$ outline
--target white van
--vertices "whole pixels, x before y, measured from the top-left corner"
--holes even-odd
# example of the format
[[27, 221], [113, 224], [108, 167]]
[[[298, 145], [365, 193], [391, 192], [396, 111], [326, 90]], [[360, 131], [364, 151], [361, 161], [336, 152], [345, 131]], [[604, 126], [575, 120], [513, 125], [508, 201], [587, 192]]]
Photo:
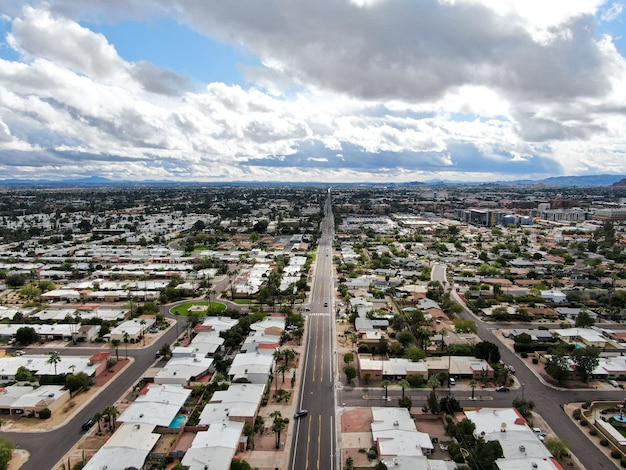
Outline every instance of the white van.
[[454, 378], [450, 377], [448, 380], [450, 386], [452, 386], [456, 385], [456, 380]]

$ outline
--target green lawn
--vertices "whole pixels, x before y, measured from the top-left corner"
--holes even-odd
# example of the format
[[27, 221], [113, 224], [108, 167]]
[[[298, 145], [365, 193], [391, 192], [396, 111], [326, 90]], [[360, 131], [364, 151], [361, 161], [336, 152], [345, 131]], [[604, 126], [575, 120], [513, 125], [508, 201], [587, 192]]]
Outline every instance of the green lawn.
[[189, 312], [189, 308], [196, 305], [205, 306], [211, 305], [212, 309], [220, 311], [226, 310], [226, 305], [220, 302], [212, 301], [214, 302], [200, 301], [195, 301], [182, 304], [176, 306], [171, 309], [171, 313], [182, 316], [187, 316]]

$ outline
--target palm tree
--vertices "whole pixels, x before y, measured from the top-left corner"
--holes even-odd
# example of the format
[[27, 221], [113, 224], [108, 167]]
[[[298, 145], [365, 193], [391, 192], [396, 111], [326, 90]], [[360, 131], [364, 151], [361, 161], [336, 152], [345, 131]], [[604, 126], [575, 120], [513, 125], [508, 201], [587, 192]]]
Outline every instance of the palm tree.
[[129, 340], [129, 336], [128, 332], [124, 331], [123, 334], [123, 340], [125, 344], [125, 356], [127, 360], [127, 349]]
[[405, 389], [411, 387], [409, 382], [405, 379], [402, 379], [398, 384], [402, 389], [402, 399], [406, 398], [405, 397]]
[[114, 339], [110, 341], [112, 345], [115, 349], [116, 357], [116, 361], [118, 361], [119, 363], [119, 359], [118, 348], [120, 344], [120, 340], [118, 339]]
[[276, 363], [280, 362], [283, 358], [284, 356], [284, 352], [280, 349], [276, 349], [273, 354], [274, 359]]
[[47, 364], [53, 364], [54, 366], [54, 370], [56, 376], [57, 374], [57, 364], [61, 361], [61, 357], [59, 352], [55, 351], [49, 353], [49, 359], [47, 360]]
[[471, 380], [470, 380], [469, 384], [472, 390], [472, 392], [471, 399], [474, 400], [474, 392], [477, 385], [477, 382], [473, 379]]
[[297, 354], [295, 350], [291, 349], [287, 349], [283, 351], [283, 357], [285, 361], [285, 365], [288, 365], [291, 360], [295, 358]]
[[392, 384], [391, 383], [389, 380], [383, 380], [382, 384], [381, 384], [382, 386], [385, 390], [385, 401], [389, 400], [388, 399], [388, 386]]
[[98, 425], [98, 434], [101, 434], [101, 421], [103, 417], [103, 414], [99, 412], [96, 412], [93, 417], [94, 421], [96, 421]]
[[103, 413], [107, 418], [111, 431], [115, 431], [116, 425], [116, 421], [117, 415], [118, 417], [120, 413], [119, 410], [113, 405], [109, 405], [111, 406], [107, 406], [104, 410]]
[[274, 418], [272, 429], [276, 434], [276, 449], [280, 449], [280, 438], [281, 432], [286, 428], [287, 419], [283, 418], [280, 411], [276, 410], [270, 414], [270, 417]]
[[145, 345], [145, 327], [146, 323], [147, 323], [145, 319], [141, 319], [140, 321], [141, 329], [141, 334], [143, 338], [143, 345]]
[[285, 373], [289, 371], [290, 369], [290, 367], [289, 366], [285, 364], [282, 364], [277, 367], [277, 373], [281, 373], [282, 375], [282, 383], [284, 384], [285, 377]]
[[427, 386], [432, 388], [433, 392], [435, 392], [435, 389], [441, 384], [438, 375], [434, 375], [430, 377], [427, 383]]

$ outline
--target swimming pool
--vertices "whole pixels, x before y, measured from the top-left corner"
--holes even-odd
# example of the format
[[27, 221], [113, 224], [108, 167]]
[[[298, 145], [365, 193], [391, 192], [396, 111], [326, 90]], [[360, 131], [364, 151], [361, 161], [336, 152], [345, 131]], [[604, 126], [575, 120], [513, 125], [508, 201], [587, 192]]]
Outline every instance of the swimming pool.
[[186, 420], [186, 416], [184, 415], [177, 415], [171, 422], [169, 426], [169, 428], [182, 428]]

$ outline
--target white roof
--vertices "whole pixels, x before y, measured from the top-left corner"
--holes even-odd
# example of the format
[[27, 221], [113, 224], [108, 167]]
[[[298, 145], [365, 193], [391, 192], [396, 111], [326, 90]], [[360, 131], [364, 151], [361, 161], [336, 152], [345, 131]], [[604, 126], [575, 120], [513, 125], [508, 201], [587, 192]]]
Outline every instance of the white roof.
[[154, 447], [160, 437], [160, 434], [153, 433], [154, 426], [138, 424], [126, 424], [118, 427], [111, 437], [89, 461], [83, 469], [88, 470], [124, 470], [129, 467], [142, 468], [150, 452]]
[[416, 456], [423, 455], [422, 449], [433, 450], [433, 445], [427, 433], [418, 432], [412, 419], [407, 409], [403, 408], [372, 408], [372, 420], [371, 427], [373, 438], [378, 444], [379, 451], [381, 456]]
[[189, 467], [189, 470], [205, 470], [206, 466], [212, 470], [229, 470], [233, 456], [234, 456], [238, 446], [244, 424], [243, 422], [225, 421], [210, 426], [208, 430], [203, 432], [198, 432], [190, 447], [186, 452], [182, 460], [182, 464]]
[[[36, 375], [51, 375], [55, 374], [55, 365], [48, 362], [51, 356], [47, 355], [34, 355], [28, 354], [21, 356], [8, 356], [0, 359], [0, 375], [14, 376], [20, 366], [24, 366]], [[76, 374], [82, 372], [90, 376], [94, 375], [98, 365], [91, 362], [90, 357], [86, 356], [69, 356], [61, 354], [60, 360], [56, 365], [56, 372], [58, 375], [72, 373]]]
[[503, 450], [504, 458], [497, 461], [499, 468], [505, 468], [509, 470], [514, 470], [520, 468], [532, 468], [532, 463], [544, 462], [540, 468], [553, 470], [558, 468], [549, 460], [552, 456], [547, 449], [527, 424], [524, 418], [513, 408], [483, 408], [473, 411], [466, 411], [465, 415], [476, 425], [475, 437], [483, 436], [486, 441], [498, 440]]
[[272, 355], [266, 355], [252, 352], [250, 353], [240, 353], [235, 356], [229, 370], [229, 375], [233, 376], [236, 378], [241, 377], [245, 377], [249, 374], [268, 374], [272, 366], [274, 359]]
[[49, 406], [45, 403], [52, 403], [63, 395], [70, 393], [61, 386], [53, 385], [47, 385], [36, 388], [29, 386], [13, 385], [5, 387], [0, 395], [0, 407], [7, 408], [34, 408], [38, 406]]
[[214, 354], [224, 342], [224, 338], [221, 338], [218, 333], [212, 330], [213, 331], [201, 331], [196, 334], [190, 345], [193, 349], [195, 353], [204, 356], [208, 354]]
[[202, 325], [205, 326], [211, 326], [218, 334], [223, 331], [228, 331], [238, 323], [238, 320], [227, 317], [207, 317]]
[[253, 331], [258, 331], [262, 332], [269, 328], [277, 328], [284, 329], [285, 327], [286, 318], [283, 316], [266, 316], [261, 321], [250, 324], [250, 329]]
[[183, 383], [208, 371], [213, 362], [213, 358], [207, 358], [199, 356], [187, 356], [183, 357], [172, 357], [162, 369], [158, 373], [155, 378], [155, 383]]
[[146, 395], [141, 395], [122, 413], [118, 419], [120, 422], [150, 424], [154, 426], [169, 426], [172, 421], [179, 412], [181, 408], [192, 391], [184, 388], [178, 384], [151, 384], [148, 389]]
[[0, 324], [0, 336], [11, 336], [15, 335], [18, 329], [24, 327], [31, 327], [40, 335], [62, 335], [65, 337], [71, 337], [72, 331], [76, 330], [78, 324], [4, 324]]
[[220, 391], [216, 391], [213, 396], [210, 403], [205, 406], [199, 418], [199, 424], [210, 424], [218, 422], [229, 417], [248, 417], [252, 418], [255, 416], [262, 398], [265, 388], [265, 384], [231, 384], [228, 390]]

